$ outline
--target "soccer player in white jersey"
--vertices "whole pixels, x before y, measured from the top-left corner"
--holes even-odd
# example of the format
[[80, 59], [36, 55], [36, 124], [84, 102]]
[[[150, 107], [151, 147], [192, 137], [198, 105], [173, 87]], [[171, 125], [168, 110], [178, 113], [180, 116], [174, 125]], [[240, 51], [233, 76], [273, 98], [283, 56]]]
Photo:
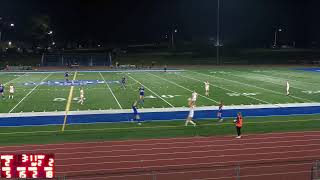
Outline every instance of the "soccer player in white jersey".
[[190, 107], [189, 113], [185, 123], [185, 126], [188, 126], [188, 122], [189, 123], [193, 124], [194, 128], [196, 125], [196, 123], [192, 121], [194, 120], [192, 120], [194, 115], [194, 111], [195, 105], [192, 104]]
[[14, 91], [15, 93], [15, 88], [12, 83], [11, 83], [9, 87], [9, 100], [10, 98], [13, 99]]
[[83, 105], [84, 99], [84, 91], [83, 86], [80, 90], [80, 100], [77, 102], [82, 104], [80, 105]]
[[290, 91], [290, 85], [288, 81], [286, 83], [286, 94], [287, 96], [290, 95], [289, 89]]
[[208, 81], [206, 81], [205, 83], [204, 81], [205, 87], [205, 95], [208, 96], [209, 96], [209, 91], [210, 85]]
[[193, 103], [195, 103], [197, 99], [198, 95], [199, 94], [195, 91], [193, 91], [191, 99]]

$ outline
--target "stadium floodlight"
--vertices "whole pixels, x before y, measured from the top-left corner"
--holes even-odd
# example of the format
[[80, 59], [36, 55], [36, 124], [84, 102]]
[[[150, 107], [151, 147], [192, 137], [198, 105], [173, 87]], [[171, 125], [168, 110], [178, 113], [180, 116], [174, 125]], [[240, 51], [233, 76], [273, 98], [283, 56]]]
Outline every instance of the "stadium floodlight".
[[276, 48], [277, 46], [277, 42], [278, 38], [277, 40], [278, 36], [278, 32], [282, 32], [282, 29], [281, 28], [277, 28], [279, 29], [275, 30], [274, 37], [274, 43], [273, 47]]
[[55, 42], [52, 42], [52, 45], [55, 45]]
[[11, 22], [10, 27], [14, 27], [15, 25], [16, 24], [12, 23]]
[[53, 31], [49, 31], [48, 34], [51, 35], [53, 34]]
[[177, 33], [178, 31], [179, 30], [175, 29], [174, 32]]
[[8, 45], [11, 46], [12, 44], [11, 40], [10, 42], [9, 40]]

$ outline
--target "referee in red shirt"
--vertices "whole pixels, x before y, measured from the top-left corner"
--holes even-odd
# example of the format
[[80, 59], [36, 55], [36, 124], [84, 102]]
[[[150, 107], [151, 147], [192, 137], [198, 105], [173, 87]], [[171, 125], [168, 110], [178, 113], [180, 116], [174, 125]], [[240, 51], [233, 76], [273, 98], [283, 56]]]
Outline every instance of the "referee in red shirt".
[[238, 112], [237, 115], [237, 117], [234, 121], [234, 122], [236, 125], [237, 135], [239, 135], [235, 138], [241, 138], [241, 129], [243, 124], [243, 120], [241, 112]]

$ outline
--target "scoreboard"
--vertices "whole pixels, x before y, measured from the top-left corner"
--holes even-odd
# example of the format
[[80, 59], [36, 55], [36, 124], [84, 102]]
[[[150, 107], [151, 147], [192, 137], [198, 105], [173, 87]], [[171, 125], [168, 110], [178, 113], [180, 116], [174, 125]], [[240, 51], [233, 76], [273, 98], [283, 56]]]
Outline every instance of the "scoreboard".
[[20, 178], [37, 179], [35, 178], [47, 179], [54, 178], [54, 167], [55, 163], [54, 154], [2, 154], [1, 156], [0, 154], [1, 160], [1, 165], [0, 163], [1, 171], [1, 178]]

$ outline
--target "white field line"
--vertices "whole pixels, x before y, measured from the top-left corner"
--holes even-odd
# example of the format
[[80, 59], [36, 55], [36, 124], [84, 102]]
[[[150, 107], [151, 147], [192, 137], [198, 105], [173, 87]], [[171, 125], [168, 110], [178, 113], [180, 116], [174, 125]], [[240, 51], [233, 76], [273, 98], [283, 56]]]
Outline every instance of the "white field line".
[[[209, 167], [208, 169], [188, 170], [181, 170], [169, 172], [155, 172], [156, 175], [172, 175], [192, 173], [199, 173], [223, 171], [234, 171], [234, 167], [226, 168], [211, 168]], [[313, 165], [312, 164], [312, 162], [308, 162], [310, 163], [299, 163], [293, 164], [295, 163], [290, 164], [280, 165], [276, 164], [272, 165], [264, 165], [252, 167], [245, 167], [247, 166], [241, 167], [241, 170], [248, 169], [259, 169], [263, 168], [263, 169], [267, 168], [280, 167], [299, 166]], [[115, 179], [113, 178], [136, 177], [147, 176], [151, 176], [154, 174], [150, 173], [143, 173], [139, 174], [121, 175], [116, 175], [112, 176], [102, 177], [101, 178], [105, 179], [109, 179], [110, 178]], [[93, 178], [84, 177], [82, 178], [77, 178], [77, 180], [82, 180], [91, 179]], [[229, 176], [227, 177], [222, 177], [218, 179], [228, 179], [233, 178]], [[99, 178], [100, 180], [100, 177], [95, 177], [96, 178], [94, 179]]]
[[[255, 73], [251, 72], [248, 72], [248, 74], [251, 74], [259, 76], [263, 76], [270, 79], [276, 79], [283, 80], [283, 82], [286, 82], [287, 79], [280, 78], [275, 76], [268, 75]], [[289, 87], [292, 88], [299, 89], [304, 91], [308, 91], [307, 89], [303, 89], [296, 86], [292, 86], [294, 87]], [[272, 84], [280, 85], [284, 86], [284, 84], [281, 84], [270, 81], [265, 81]], [[257, 79], [253, 79], [253, 78], [246, 77], [246, 78], [255, 80], [260, 81], [262, 80]], [[296, 81], [296, 82], [303, 83], [303, 82]], [[312, 84], [314, 85], [317, 83]], [[233, 75], [232, 73], [231, 75]], [[295, 81], [294, 79], [293, 81]]]
[[14, 81], [19, 79], [24, 76], [28, 74], [26, 72], [24, 75], [20, 76], [9, 81], [4, 84], [5, 87], [7, 84], [9, 84]]
[[[186, 90], [190, 92], [194, 92], [193, 91], [189, 89], [174, 82], [161, 77], [153, 74], [151, 73], [147, 73], [149, 74], [163, 80], [175, 85]], [[220, 103], [212, 99], [207, 97], [200, 94], [198, 95], [206, 99], [216, 103], [218, 103], [216, 104]]]
[[[319, 140], [320, 135], [305, 135], [285, 137], [258, 137], [250, 138], [250, 134], [245, 137], [245, 140], [250, 141], [259, 141], [257, 142], [244, 142], [240, 144], [235, 144], [238, 140], [234, 138], [234, 136], [230, 137], [230, 139], [221, 140], [207, 139], [201, 140], [197, 140], [197, 145], [195, 145], [193, 141], [188, 141], [178, 142], [161, 142], [145, 144], [141, 143], [126, 145], [127, 144], [119, 145], [93, 145], [89, 142], [85, 142], [81, 144], [71, 143], [65, 145], [86, 145], [79, 147], [67, 147], [51, 148], [47, 147], [43, 148], [34, 148], [31, 150], [24, 150], [23, 147], [31, 147], [29, 146], [21, 146], [22, 149], [17, 152], [40, 151], [65, 151], [65, 153], [56, 153], [62, 155], [68, 155], [67, 150], [79, 150], [81, 149], [86, 151], [82, 152], [80, 151], [78, 152], [74, 152], [71, 154], [83, 154], [90, 153], [88, 154], [95, 153], [103, 153], [107, 150], [95, 150], [101, 148], [126, 148], [126, 150], [109, 150], [106, 152], [125, 152], [130, 151], [159, 150], [182, 149], [188, 149], [194, 147], [199, 147], [199, 144], [204, 143], [214, 143], [208, 145], [200, 146], [203, 147], [215, 147], [236, 146], [257, 145], [268, 144], [273, 145], [271, 144], [284, 143], [297, 143], [295, 142], [303, 143], [317, 141]], [[215, 143], [219, 142], [230, 143], [228, 144], [220, 145], [216, 144]], [[148, 146], [160, 146], [167, 146], [165, 147], [157, 147], [159, 148], [152, 147], [146, 148]], [[307, 140], [301, 139], [295, 139], [298, 138], [306, 138], [305, 137], [312, 138]], [[139, 146], [144, 146], [145, 148], [136, 148]], [[267, 140], [274, 140], [269, 142], [264, 142]], [[7, 147], [2, 147], [1, 149], [9, 148]], [[289, 138], [295, 140], [286, 140]], [[184, 145], [183, 147], [177, 145]], [[89, 149], [96, 149], [92, 151]], [[20, 147], [20, 146], [12, 146], [15, 147]], [[41, 146], [46, 146], [45, 144]], [[195, 139], [193, 136], [193, 140]], [[37, 146], [41, 147], [40, 145]]]
[[[129, 155], [108, 155], [100, 156], [101, 152], [98, 153], [94, 151], [89, 152], [94, 156], [86, 156], [82, 157], [72, 158], [72, 155], [88, 153], [88, 151], [86, 151], [82, 153], [78, 152], [74, 153], [54, 153], [57, 155], [71, 155], [70, 158], [63, 158], [61, 159], [57, 158], [55, 159], [61, 161], [78, 160], [99, 159], [104, 159], [106, 158], [111, 159], [119, 157], [124, 158], [133, 157], [156, 156], [160, 155], [164, 156], [169, 155], [181, 155], [185, 154], [187, 156], [188, 154], [201, 153], [210, 153], [219, 152], [223, 153], [229, 151], [237, 151], [238, 154], [240, 151], [253, 150], [271, 150], [279, 148], [293, 148], [315, 146], [320, 146], [320, 142], [319, 144], [312, 144], [296, 145], [276, 146], [266, 147], [246, 148], [232, 148], [207, 150], [197, 150], [193, 151], [187, 150], [170, 152], [152, 153], [140, 153]], [[199, 147], [203, 148], [203, 146], [191, 146], [187, 147], [184, 147], [180, 149], [193, 148], [199, 148]], [[114, 150], [109, 150], [102, 152], [105, 153], [118, 152], [117, 150], [113, 151]], [[135, 150], [130, 150], [128, 149], [124, 151], [119, 151], [122, 152], [128, 152], [137, 151]], [[144, 150], [150, 151], [155, 149], [151, 148], [150, 149], [146, 149]], [[169, 148], [165, 150], [173, 149], [174, 148]], [[240, 146], [242, 145], [241, 143]], [[224, 145], [227, 146], [229, 145]]]
[[[157, 165], [143, 166], [142, 169], [163, 168], [184, 167], [189, 166], [202, 166], [209, 165], [222, 166], [228, 164], [238, 164], [239, 162], [240, 161], [233, 160], [231, 161], [222, 161], [218, 162], [216, 161], [212, 162], [198, 163], [193, 163], [183, 164], [181, 163], [177, 164]], [[263, 159], [245, 160], [241, 160], [241, 164], [247, 164], [260, 163], [264, 161], [268, 162], [283, 161], [287, 161], [296, 159], [319, 158], [320, 156], [318, 155], [313, 156], [290, 157], [271, 158]], [[99, 169], [76, 171], [70, 171], [60, 172], [58, 173], [68, 174], [89, 172], [93, 172], [114, 171], [114, 172], [119, 170], [131, 170], [135, 167], [130, 167], [126, 168], [114, 168], [110, 169], [110, 168], [103, 169]], [[108, 164], [108, 162], [104, 162], [106, 163], [80, 163], [75, 165], [78, 166], [87, 166], [91, 164], [93, 165], [100, 164]], [[60, 167], [68, 166], [72, 166], [72, 164], [67, 164], [69, 165], [55, 165], [58, 166], [62, 166]], [[247, 155], [249, 156], [256, 155], [259, 153], [251, 153]], [[278, 152], [284, 154], [289, 153], [289, 151], [288, 151], [286, 152]], [[155, 160], [150, 160], [153, 161], [158, 161], [161, 159], [157, 159]], [[168, 160], [175, 160], [177, 159], [172, 158]], [[138, 163], [144, 162], [142, 161], [138, 161]], [[186, 157], [185, 159], [191, 159], [187, 157]], [[263, 153], [267, 155], [269, 153]], [[207, 157], [201, 157], [204, 158], [209, 158]], [[236, 155], [238, 154], [234, 155], [232, 156], [238, 156]], [[219, 155], [222, 156], [223, 158], [223, 155]], [[305, 151], [300, 151], [303, 152]], [[142, 167], [137, 167], [140, 168]]]
[[[151, 126], [149, 127], [137, 127], [119, 128], [107, 128], [91, 129], [87, 129], [69, 130], [65, 130], [65, 132], [84, 132], [95, 131], [95, 132], [99, 131], [103, 131], [122, 130], [129, 130], [138, 129], [136, 130], [143, 129], [152, 129], [171, 128], [183, 128], [183, 126]], [[308, 120], [302, 119], [304, 120], [295, 120], [277, 121], [272, 121], [254, 122], [246, 122], [246, 124], [260, 124], [279, 123], [300, 122], [306, 122], [320, 120], [318, 119], [314, 119]], [[61, 131], [30, 131], [28, 132], [14, 132], [0, 133], [0, 135], [5, 135], [24, 134], [32, 134], [51, 133], [56, 133]], [[233, 125], [233, 123], [224, 123], [222, 124], [201, 124], [201, 126], [211, 126], [213, 125], [218, 126], [229, 125]]]
[[[40, 83], [34, 87], [31, 91], [18, 102], [9, 112], [10, 113], [17, 107], [31, 94], [41, 83]], [[48, 77], [52, 75], [52, 73], [51, 73], [49, 74], [48, 74], [45, 78], [41, 80], [41, 82], [45, 81]]]
[[100, 71], [99, 73], [103, 81], [107, 83], [104, 84], [106, 84], [111, 93], [118, 105], [120, 109], [123, 109], [121, 105], [116, 97], [113, 92], [109, 85], [106, 81], [102, 74], [101, 73]]
[[[252, 72], [249, 72], [247, 73], [254, 74], [267, 77], [267, 78], [278, 79], [284, 81], [282, 82], [287, 82], [285, 81], [289, 79], [285, 79], [280, 77], [272, 76], [273, 75], [260, 74]], [[299, 81], [291, 79], [291, 81], [294, 81], [300, 83], [307, 83], [313, 86], [315, 85], [319, 85], [316, 83], [311, 83]], [[291, 88], [294, 88], [302, 90], [307, 90], [305, 89], [300, 88], [298, 87], [294, 86]], [[281, 85], [281, 84], [270, 81], [269, 82], [274, 84]]]
[[[314, 101], [299, 97], [291, 95], [289, 96], [303, 101], [310, 102], [314, 102]], [[250, 79], [257, 81], [261, 81], [261, 82], [263, 81], [256, 79], [252, 78], [245, 76], [247, 77], [239, 76], [240, 75], [228, 74], [236, 77], [238, 77]], [[271, 81], [266, 81], [266, 82], [277, 85], [282, 85], [284, 88], [284, 85], [277, 83], [275, 83]], [[267, 90], [271, 92], [275, 92], [277, 91], [270, 90], [263, 88], [255, 86], [256, 87], [258, 88]], [[266, 76], [268, 75], [263, 75], [261, 76], [265, 76], [271, 78], [275, 78], [277, 77]], [[306, 90], [304, 89], [302, 89], [295, 87], [291, 87], [294, 88], [302, 90]], [[260, 75], [262, 74], [252, 73], [251, 73], [250, 74]], [[282, 93], [276, 92], [279, 94], [283, 95], [286, 93]], [[251, 86], [253, 86], [252, 84]]]
[[259, 174], [249, 175], [244, 175], [228, 177], [224, 177], [210, 178], [192, 179], [195, 180], [215, 180], [228, 179], [232, 178], [236, 179], [237, 178], [242, 178], [240, 179], [244, 178], [259, 177], [273, 176], [286, 175], [300, 174], [304, 174], [308, 175], [310, 174], [310, 170], [308, 171], [298, 171], [290, 172], [274, 173]]
[[136, 82], [143, 86], [144, 87], [155, 95], [159, 98], [165, 102], [170, 106], [174, 108], [174, 106], [166, 100], [153, 91], [151, 89], [144, 85], [140, 82], [134, 78], [132, 77], [128, 74], [125, 74]]
[[[210, 75], [206, 74], [193, 71], [191, 71], [197, 74], [203, 75], [215, 78], [220, 79], [231, 82], [244, 85], [246, 86], [253, 87], [259, 89], [265, 90], [266, 91], [273, 92], [273, 93], [285, 96], [285, 93], [282, 93], [272, 90], [260, 87], [250, 84], [248, 84], [232, 80], [223, 78]], [[289, 96], [300, 100], [301, 100], [309, 102], [313, 102], [313, 101], [298, 97], [291, 95]], [[242, 76], [232, 75], [234, 74], [228, 74], [230, 75], [243, 78]], [[253, 79], [251, 78], [245, 77], [248, 79]]]
[[[268, 104], [273, 104], [271, 103], [266, 101], [253, 97], [247, 95], [243, 95], [246, 97], [252, 99]], [[230, 92], [237, 93], [238, 93], [238, 92], [222, 87], [216, 85], [212, 85], [210, 82], [210, 86], [213, 86], [218, 88], [223, 89]], [[180, 75], [182, 74], [177, 74], [177, 75], [185, 78], [192, 79], [192, 80], [202, 82], [201, 80], [193, 78], [186, 76]], [[277, 104], [276, 106], [278, 106]]]
[[[256, 110], [263, 109], [278, 108], [279, 106], [283, 108], [303, 108], [316, 107], [320, 107], [320, 103], [290, 103], [286, 104], [260, 104], [242, 105], [224, 106], [224, 109], [227, 110], [242, 109], [240, 110], [252, 109]], [[0, 113], [0, 118], [17, 117], [25, 117], [48, 116], [59, 116], [64, 115], [65, 111], [53, 111], [51, 112], [25, 112], [13, 113], [7, 114], [9, 113]], [[133, 111], [130, 109], [121, 109], [123, 110], [117, 109], [100, 110], [89, 110], [73, 111], [69, 111], [70, 115], [86, 115], [109, 114], [113, 114], [130, 113]], [[157, 112], [188, 112], [190, 108], [184, 107], [177, 107], [173, 108], [170, 107], [166, 108], [148, 108], [140, 109], [140, 113]], [[215, 106], [203, 106], [197, 108], [196, 111], [200, 110], [207, 111], [217, 111], [219, 107]], [[297, 114], [277, 115], [273, 115], [251, 116], [245, 116], [248, 117], [260, 117], [281, 116], [304, 115], [316, 114], [320, 114], [320, 112], [316, 112], [308, 114]], [[89, 123], [79, 123], [82, 124], [91, 124]], [[5, 127], [4, 125], [0, 127]]]
[[[318, 85], [320, 85], [316, 83], [318, 82], [313, 82], [313, 83], [311, 82], [301, 81], [293, 79], [291, 78], [297, 77], [296, 74], [292, 73], [281, 72], [277, 71], [270, 71], [270, 72], [271, 73], [280, 75], [281, 76], [286, 76], [289, 78], [278, 77], [278, 79], [281, 79], [285, 81], [287, 80], [294, 81], [300, 83], [302, 83], [303, 85], [303, 83], [311, 85], [311, 86]], [[265, 72], [268, 74], [269, 72]], [[288, 77], [289, 75], [290, 77], [290, 78]], [[304, 77], [307, 78], [309, 77]]]
[[[307, 154], [309, 153], [313, 153], [315, 154], [320, 153], [320, 149], [313, 149], [309, 150], [302, 150], [290, 151], [272, 152], [252, 153], [239, 153], [224, 155], [226, 154], [214, 155], [196, 156], [188, 157], [168, 158], [159, 158], [147, 159], [143, 159], [143, 155], [141, 159], [133, 160], [113, 161], [98, 162], [84, 163], [79, 163], [69, 164], [57, 165], [55, 166], [62, 167], [85, 166], [93, 165], [112, 164], [131, 163], [151, 162], [166, 161], [174, 161], [178, 162], [182, 160], [193, 160], [195, 161], [200, 159], [217, 158], [235, 157], [244, 156], [251, 156], [276, 155], [280, 155], [292, 153], [303, 153]], [[320, 155], [317, 156], [320, 157]], [[226, 162], [221, 162], [224, 163]]]
[[[194, 143], [191, 141], [197, 139], [206, 140], [210, 140], [210, 142], [226, 142], [224, 141], [230, 142], [239, 141], [235, 139], [234, 139], [232, 135], [222, 136], [222, 138], [232, 138], [230, 139], [218, 139], [216, 138], [218, 137], [200, 137], [202, 136], [194, 137], [185, 137], [163, 138], [146, 139], [138, 140], [129, 140], [113, 141], [116, 142], [126, 143], [128, 142], [133, 143], [131, 142], [136, 142], [140, 143], [145, 142], [150, 142], [149, 144], [155, 145], [160, 144], [164, 144], [162, 143], [154, 143], [154, 141], [165, 141], [165, 144], [169, 144], [190, 143]], [[293, 139], [301, 137], [316, 137], [320, 136], [320, 132], [318, 131], [302, 131], [300, 132], [276, 132], [260, 134], [259, 135], [255, 134], [248, 134], [246, 138], [246, 140], [260, 140], [277, 139], [288, 138]], [[59, 146], [78, 145], [82, 145], [94, 147], [92, 144], [102, 144], [110, 142], [111, 141], [98, 141], [94, 142], [71, 142], [67, 143], [51, 144], [26, 145], [8, 146], [0, 146], [0, 149], [13, 148], [19, 148], [23, 149], [25, 147], [33, 147], [33, 150], [40, 150], [42, 149], [37, 149], [37, 147]], [[109, 145], [109, 147], [120, 146], [132, 146], [134, 145], [130, 145], [124, 144], [126, 145]], [[249, 135], [258, 136], [260, 137], [253, 137]], [[181, 141], [179, 140], [183, 140], [183, 142], [178, 142], [176, 141]], [[171, 143], [169, 142], [169, 143], [166, 141], [172, 141]], [[145, 143], [141, 145], [147, 145]], [[50, 149], [54, 150], [54, 148], [50, 148]], [[136, 145], [140, 145], [141, 144], [134, 144]], [[276, 136], [273, 135], [278, 135]]]
[[[127, 69], [111, 70], [102, 70], [104, 69], [96, 70], [75, 70], [80, 73], [83, 72], [90, 73], [103, 72], [116, 73], [120, 73], [125, 72], [123, 73], [130, 72], [161, 72], [165, 71], [161, 68], [162, 69], [137, 69], [139, 70], [133, 69]], [[43, 71], [5, 71], [7, 72], [0, 71], [0, 74], [17, 74], [21, 73], [38, 74], [42, 74], [55, 73], [59, 73], [66, 72], [63, 70], [49, 71], [45, 71], [45, 70]], [[168, 69], [167, 72], [180, 72], [185, 71], [184, 69]], [[71, 73], [76, 71], [69, 71]]]

